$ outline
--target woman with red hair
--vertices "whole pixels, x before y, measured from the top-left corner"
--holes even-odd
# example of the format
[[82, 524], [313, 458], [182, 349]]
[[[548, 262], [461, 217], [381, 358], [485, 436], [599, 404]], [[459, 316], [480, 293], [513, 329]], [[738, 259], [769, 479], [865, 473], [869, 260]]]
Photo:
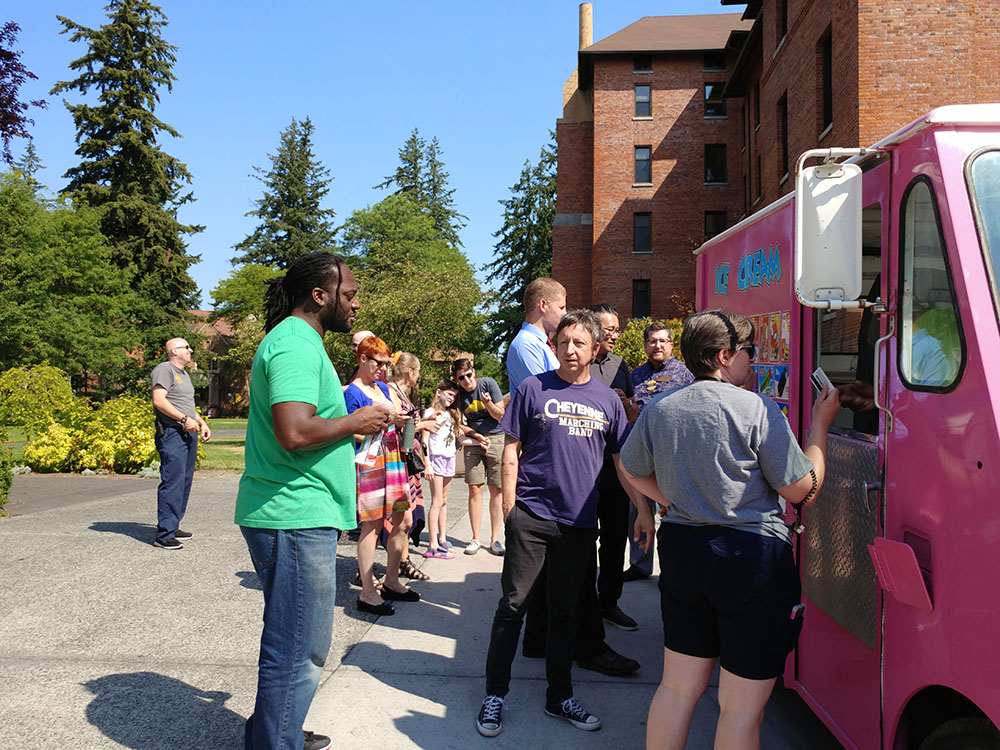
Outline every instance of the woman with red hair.
[[[362, 341], [358, 348], [358, 371], [344, 392], [348, 412], [373, 404], [385, 404], [393, 414], [390, 426], [373, 439], [365, 440], [365, 436], [355, 435], [359, 455], [357, 464], [358, 486], [358, 515], [362, 530], [356, 547], [362, 588], [356, 605], [360, 611], [378, 615], [392, 615], [395, 610], [388, 601], [418, 601], [419, 593], [402, 585], [399, 579], [400, 562], [408, 544], [409, 525], [406, 519], [410, 501], [407, 475], [400, 443], [400, 427], [412, 417], [399, 411], [384, 380], [391, 358], [389, 347], [379, 337], [371, 336]], [[386, 574], [380, 591], [376, 588], [373, 573], [374, 556], [378, 534], [386, 518], [391, 518], [392, 530], [386, 546], [388, 557]]]

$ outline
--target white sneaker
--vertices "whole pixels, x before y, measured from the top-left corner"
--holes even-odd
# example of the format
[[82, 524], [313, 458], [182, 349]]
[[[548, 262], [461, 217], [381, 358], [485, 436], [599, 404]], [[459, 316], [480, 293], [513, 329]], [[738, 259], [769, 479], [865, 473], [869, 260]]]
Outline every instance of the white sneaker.
[[464, 548], [464, 554], [469, 555], [473, 555], [477, 553], [480, 549], [482, 545], [478, 540], [473, 540]]

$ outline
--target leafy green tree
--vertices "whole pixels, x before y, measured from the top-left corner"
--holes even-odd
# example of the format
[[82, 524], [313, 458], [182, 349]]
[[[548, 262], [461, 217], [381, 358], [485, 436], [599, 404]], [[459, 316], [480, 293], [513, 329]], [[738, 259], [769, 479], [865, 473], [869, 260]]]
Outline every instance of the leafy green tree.
[[268, 279], [282, 275], [283, 271], [267, 265], [247, 263], [236, 268], [212, 290], [213, 308], [211, 319], [224, 318], [233, 328], [236, 344], [222, 357], [224, 374], [248, 371], [256, 349], [264, 335], [264, 297]]
[[181, 190], [192, 181], [186, 165], [161, 149], [157, 137], [162, 133], [179, 138], [179, 133], [154, 115], [161, 89], [172, 90], [176, 47], [166, 42], [161, 33], [168, 22], [161, 9], [147, 0], [111, 0], [106, 7], [109, 23], [92, 30], [63, 16], [57, 16], [73, 42], [85, 42], [88, 51], [69, 65], [78, 75], [75, 79], [55, 84], [52, 94], [75, 91], [82, 97], [95, 93], [97, 102], [65, 103], [74, 120], [80, 163], [64, 174], [70, 180], [62, 193], [98, 210], [103, 234], [110, 240], [116, 265], [128, 271], [139, 301], [133, 314], [142, 324], [147, 362], [151, 363], [163, 341], [176, 334], [186, 310], [197, 303], [197, 289], [187, 270], [198, 258], [187, 253], [184, 237], [203, 228], [179, 223], [176, 210], [193, 196]]
[[44, 100], [20, 101], [19, 96], [20, 87], [29, 79], [37, 80], [37, 76], [26, 69], [20, 59], [22, 52], [14, 49], [19, 28], [18, 24], [9, 21], [0, 26], [0, 141], [2, 145], [0, 157], [10, 165], [13, 161], [10, 145], [12, 140], [17, 137], [32, 139], [27, 127], [35, 122], [25, 115], [31, 106], [44, 108], [48, 105]]
[[[341, 247], [357, 276], [362, 293], [361, 308], [354, 328], [373, 330], [393, 348], [411, 351], [427, 363], [431, 354], [462, 350], [480, 334], [482, 320], [475, 310], [482, 296], [471, 266], [463, 253], [440, 237], [432, 219], [421, 206], [404, 194], [395, 194], [368, 208], [354, 212], [341, 229]], [[353, 364], [344, 344], [337, 339], [331, 346], [331, 353], [342, 372], [353, 370]]]
[[49, 363], [77, 376], [99, 375], [112, 378], [127, 361], [126, 353], [139, 340], [130, 317], [136, 303], [127, 273], [113, 264], [109, 244], [101, 232], [97, 211], [63, 201], [48, 205], [39, 201], [32, 188], [19, 173], [0, 175], [0, 321], [0, 369], [21, 365]]
[[38, 181], [35, 176], [40, 170], [44, 166], [34, 147], [33, 142], [29, 141], [21, 158], [13, 163], [14, 168], [20, 172], [26, 182], [32, 189], [37, 196], [43, 187]]
[[415, 127], [408, 139], [398, 151], [400, 162], [393, 175], [388, 176], [376, 188], [396, 187], [394, 195], [404, 194], [420, 206], [432, 219], [439, 237], [452, 246], [461, 247], [458, 232], [466, 225], [467, 217], [455, 210], [454, 199], [455, 190], [449, 187], [449, 176], [441, 159], [441, 148], [435, 136], [429, 144], [419, 135], [419, 130]]
[[552, 230], [556, 206], [556, 148], [554, 134], [550, 132], [551, 142], [541, 149], [538, 163], [532, 164], [526, 159], [518, 180], [510, 189], [511, 197], [499, 201], [503, 208], [503, 225], [493, 236], [497, 238], [492, 261], [485, 268], [491, 276], [500, 280], [499, 289], [493, 301], [495, 308], [489, 319], [490, 345], [496, 352], [502, 349], [514, 338], [523, 318], [523, 298], [526, 287], [534, 279], [551, 275], [552, 264]]
[[334, 232], [332, 225], [334, 210], [321, 208], [332, 180], [327, 169], [316, 159], [312, 149], [313, 125], [308, 117], [301, 122], [295, 120], [282, 132], [276, 153], [268, 156], [271, 162], [270, 170], [254, 166], [255, 178], [265, 186], [263, 196], [255, 202], [256, 208], [245, 215], [257, 218], [260, 222], [253, 232], [234, 248], [243, 254], [234, 259], [234, 263], [247, 262], [286, 268], [299, 256], [330, 248]]

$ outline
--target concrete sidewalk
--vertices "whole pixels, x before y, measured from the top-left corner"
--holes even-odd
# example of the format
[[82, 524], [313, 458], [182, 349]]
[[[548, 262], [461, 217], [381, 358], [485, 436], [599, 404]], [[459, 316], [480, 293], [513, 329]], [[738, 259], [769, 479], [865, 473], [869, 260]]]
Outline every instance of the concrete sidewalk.
[[[180, 552], [153, 549], [155, 486], [91, 483], [99, 477], [16, 477], [19, 515], [0, 520], [0, 710], [0, 750], [71, 746], [90, 749], [241, 748], [243, 721], [253, 704], [262, 599], [241, 535], [231, 521], [238, 474], [197, 474], [185, 527], [196, 535]], [[396, 616], [378, 619], [356, 612], [354, 544], [341, 543], [334, 644], [306, 726], [335, 738], [334, 747], [453, 748], [643, 747], [645, 714], [661, 672], [662, 646], [655, 579], [627, 584], [621, 607], [641, 623], [634, 634], [608, 628], [610, 645], [643, 663], [638, 675], [622, 680], [575, 668], [576, 695], [605, 722], [601, 732], [586, 733], [544, 715], [544, 663], [517, 657], [503, 734], [491, 741], [476, 734], [475, 719], [484, 689], [483, 671], [491, 621], [498, 597], [502, 560], [485, 553], [448, 560], [424, 560], [415, 550], [411, 554], [433, 580], [412, 584], [425, 598], [419, 603], [398, 603]], [[770, 703], [765, 721], [764, 748], [835, 748], [839, 746], [793, 694], [779, 689]], [[717, 709], [714, 686], [699, 704], [689, 748], [711, 748]], [[458, 545], [469, 539], [464, 483], [457, 479], [450, 494], [450, 538]], [[44, 503], [50, 494], [62, 498], [54, 507]], [[77, 503], [66, 488], [76, 486]]]

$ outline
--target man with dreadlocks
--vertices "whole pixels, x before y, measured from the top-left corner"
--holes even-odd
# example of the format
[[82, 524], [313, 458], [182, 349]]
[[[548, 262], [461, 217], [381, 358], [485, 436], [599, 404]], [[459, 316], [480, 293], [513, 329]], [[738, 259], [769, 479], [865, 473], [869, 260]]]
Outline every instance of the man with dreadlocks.
[[330, 746], [330, 738], [302, 730], [331, 644], [336, 578], [335, 564], [338, 530], [357, 526], [353, 434], [375, 434], [391, 422], [385, 406], [367, 406], [347, 414], [341, 383], [323, 346], [324, 332], [349, 332], [360, 305], [355, 277], [341, 257], [323, 251], [299, 257], [282, 277], [267, 282], [265, 335], [254, 356], [250, 382], [250, 409], [245, 450], [246, 469], [240, 482], [234, 520], [240, 526], [262, 586], [265, 603], [255, 706], [244, 731], [247, 750], [321, 750]]

